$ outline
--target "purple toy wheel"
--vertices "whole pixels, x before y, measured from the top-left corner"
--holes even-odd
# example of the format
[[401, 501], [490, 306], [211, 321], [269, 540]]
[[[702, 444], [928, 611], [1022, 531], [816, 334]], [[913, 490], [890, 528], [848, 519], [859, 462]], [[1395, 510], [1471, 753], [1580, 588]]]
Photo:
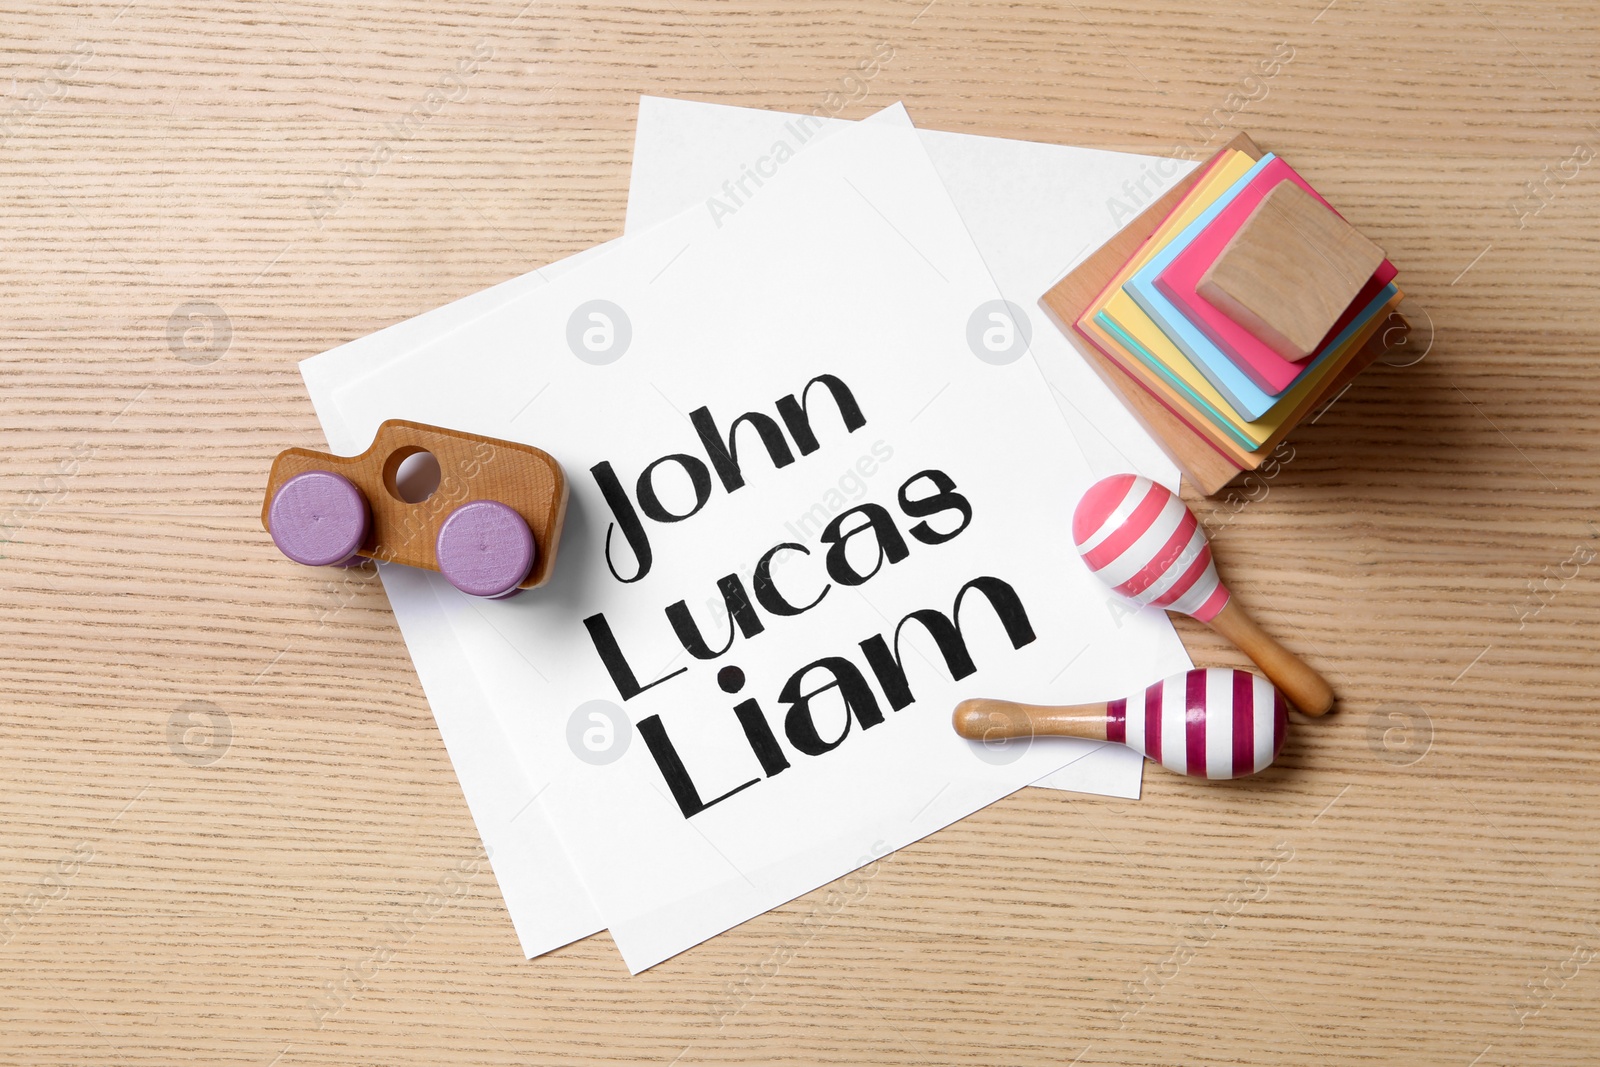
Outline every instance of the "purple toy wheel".
[[476, 597], [497, 598], [512, 595], [531, 571], [536, 553], [535, 541], [527, 524], [517, 512], [505, 504], [488, 500], [476, 500], [455, 509], [441, 525], [436, 544], [436, 555], [440, 572], [458, 589]]
[[282, 485], [272, 500], [268, 519], [270, 532], [279, 549], [291, 559], [304, 565], [319, 566], [342, 564], [353, 558], [370, 530], [369, 508], [361, 491], [343, 476], [328, 471], [312, 470], [292, 477]]

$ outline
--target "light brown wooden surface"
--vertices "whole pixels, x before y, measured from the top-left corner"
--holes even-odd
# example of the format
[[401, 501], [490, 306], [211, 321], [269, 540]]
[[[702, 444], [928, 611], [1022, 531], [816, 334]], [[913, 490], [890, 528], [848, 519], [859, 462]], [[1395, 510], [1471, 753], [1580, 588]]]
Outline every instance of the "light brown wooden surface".
[[[1600, 798], [1595, 613], [1600, 607], [1597, 382], [1600, 16], [1585, 2], [1028, 3], [630, 4], [112, 3], [5, 5], [0, 144], [0, 523], [0, 628], [0, 1062], [8, 1064], [1315, 1064], [1593, 1064], [1600, 1039]], [[637, 92], [858, 116], [901, 98], [927, 126], [1149, 152], [1223, 138], [1203, 122], [1246, 128], [1287, 157], [1403, 270], [1414, 365], [1373, 368], [1230, 497], [1198, 502], [1228, 583], [1266, 627], [1333, 681], [1340, 710], [1294, 726], [1279, 763], [1257, 779], [1209, 784], [1151, 770], [1138, 804], [1028, 790], [881, 862], [868, 877], [818, 891], [630, 980], [605, 935], [523, 962], [381, 588], [304, 571], [278, 555], [257, 521], [270, 458], [288, 445], [323, 446], [295, 361], [621, 232]], [[1200, 665], [1244, 664], [1201, 626], [1178, 623]], [[395, 126], [439, 85], [456, 96], [424, 120]], [[885, 41], [894, 54], [868, 82], [846, 80]], [[459, 95], [444, 76], [487, 46]], [[1287, 47], [1293, 58], [1262, 79], [1259, 64]]]
[[1230, 597], [1224, 607], [1208, 622], [1209, 626], [1247, 656], [1278, 689], [1294, 708], [1311, 717], [1322, 717], [1334, 707], [1335, 696], [1329, 683], [1318, 671], [1260, 627], [1236, 597]]

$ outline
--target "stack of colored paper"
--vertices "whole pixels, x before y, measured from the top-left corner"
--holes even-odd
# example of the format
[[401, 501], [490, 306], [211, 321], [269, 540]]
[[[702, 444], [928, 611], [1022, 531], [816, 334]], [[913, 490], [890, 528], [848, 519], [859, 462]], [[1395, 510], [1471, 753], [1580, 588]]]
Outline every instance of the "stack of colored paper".
[[[1120, 249], [1114, 241], [1046, 294], [1043, 303], [1136, 410], [1205, 493], [1215, 492], [1240, 472], [1258, 468], [1302, 418], [1335, 395], [1382, 351], [1381, 335], [1402, 295], [1394, 283], [1396, 270], [1377, 247], [1350, 228], [1288, 163], [1240, 138], [1205, 164], [1125, 231]], [[1150, 418], [1150, 397], [1176, 419]], [[1141, 236], [1136, 252], [1117, 265]], [[1085, 306], [1083, 293], [1098, 292]]]

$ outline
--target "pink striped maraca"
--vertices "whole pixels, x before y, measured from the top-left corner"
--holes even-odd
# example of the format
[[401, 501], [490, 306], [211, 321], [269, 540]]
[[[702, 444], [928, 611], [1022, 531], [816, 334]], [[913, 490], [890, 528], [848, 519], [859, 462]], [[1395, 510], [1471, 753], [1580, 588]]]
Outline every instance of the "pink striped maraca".
[[1123, 473], [1100, 480], [1086, 492], [1074, 512], [1073, 538], [1088, 568], [1115, 590], [1139, 603], [1189, 614], [1223, 635], [1254, 661], [1294, 706], [1309, 715], [1322, 715], [1332, 707], [1333, 693], [1325, 679], [1259, 628], [1219, 579], [1208, 543], [1194, 515], [1173, 492], [1145, 477]]
[[1041, 735], [1068, 736], [1121, 743], [1177, 773], [1212, 779], [1232, 779], [1256, 773], [1267, 767], [1279, 753], [1287, 729], [1285, 698], [1264, 678], [1241, 669], [1195, 669], [1152, 684], [1140, 694], [1103, 703], [1064, 707], [1045, 707], [982, 699], [962, 701], [954, 713], [954, 727], [964, 738], [987, 741]]

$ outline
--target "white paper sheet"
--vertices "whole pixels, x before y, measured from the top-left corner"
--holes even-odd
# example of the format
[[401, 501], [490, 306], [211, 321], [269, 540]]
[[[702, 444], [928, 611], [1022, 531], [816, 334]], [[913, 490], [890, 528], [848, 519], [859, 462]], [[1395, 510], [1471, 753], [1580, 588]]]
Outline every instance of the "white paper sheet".
[[[957, 561], [978, 567], [1004, 543], [1007, 561], [1026, 560], [1052, 575], [1052, 601], [1028, 612], [1050, 622], [1051, 638], [1012, 653], [1003, 683], [1022, 697], [1065, 699], [1064, 691], [1099, 686], [1102, 698], [1148, 680], [1144, 657], [1133, 669], [1141, 677], [1108, 689], [1106, 676], [1130, 667], [1094, 644], [1107, 635], [1085, 631], [1085, 617], [1062, 606], [1067, 598], [1102, 605], [1098, 628], [1108, 629], [1104, 590], [1086, 588], [1082, 569], [1062, 565], [1067, 511], [1091, 473], [1052, 414], [1036, 370], [1025, 359], [997, 368], [965, 350], [969, 311], [949, 295], [997, 295], [916, 140], [877, 133], [854, 138], [850, 188], [797, 180], [823, 148], [794, 157], [787, 178], [775, 179], [719, 228], [695, 212], [609, 254], [599, 270], [577, 271], [515, 305], [516, 314], [492, 312], [470, 326], [471, 344], [442, 345], [338, 396], [352, 433], [368, 433], [384, 417], [415, 417], [539, 443], [570, 442], [571, 457], [552, 447], [573, 472], [585, 470], [609, 422], [613, 457], [625, 456], [635, 471], [654, 456], [644, 437], [689, 431], [667, 395], [680, 387], [692, 391], [721, 365], [723, 393], [705, 392], [689, 404], [715, 401], [727, 418], [760, 405], [743, 397], [762, 382], [774, 397], [784, 391], [781, 373], [826, 364], [823, 353], [850, 351], [849, 365], [902, 444], [883, 443], [885, 452], [929, 456], [991, 478], [993, 523], [1008, 507], [1015, 512], [1003, 531], [954, 540], [913, 579], [891, 569], [875, 581], [896, 612], [936, 605], [911, 603], [926, 583], [960, 586], [945, 570]], [[787, 771], [742, 796], [764, 799], [720, 805], [687, 821], [659, 788], [659, 778], [639, 772], [650, 761], [637, 747], [605, 769], [560, 757], [565, 725], [521, 707], [501, 710], [506, 734], [537, 777], [550, 776], [549, 805], [560, 812], [556, 823], [633, 966], [643, 966], [873, 857], [878, 846], [896, 847], [1019, 785], [1066, 757], [1058, 746], [1037, 745], [1008, 764], [986, 761], [950, 734], [946, 717], [957, 693], [933, 679], [918, 683], [919, 707], [939, 705], [936, 731], [900, 712], [845, 753], [807, 758], [834, 771]], [[536, 693], [539, 674], [554, 706], [578, 708], [580, 695], [604, 690], [574, 666], [588, 649], [571, 644], [573, 613], [613, 602], [616, 590], [593, 584], [596, 528], [570, 521], [564, 553], [589, 551], [588, 568], [562, 560], [574, 586], [543, 601], [544, 612], [523, 603], [474, 605], [474, 612], [515, 645], [525, 666], [529, 649], [552, 657], [559, 668], [523, 678], [523, 693]], [[631, 380], [611, 375], [603, 406], [593, 392], [587, 408], [569, 398], [540, 414], [535, 432], [514, 425], [552, 381], [581, 398], [583, 383], [603, 379], [570, 355], [565, 366], [541, 367], [564, 340], [572, 297], [602, 291], [627, 294], [638, 352]], [[845, 471], [860, 462], [864, 439], [827, 445], [810, 457], [805, 493], [750, 484], [743, 498], [708, 501], [705, 515], [722, 514], [728, 537], [744, 533], [752, 554], [773, 541], [774, 517], [797, 500], [825, 499], [842, 460]], [[778, 834], [752, 832], [751, 820], [792, 817], [784, 795], [817, 787], [800, 781], [840, 786], [822, 792], [849, 798], [846, 811], [870, 815], [845, 831], [788, 825]], [[926, 368], [933, 379], [948, 369], [947, 384], [927, 397], [916, 396], [910, 380], [890, 388], [905, 359], [878, 355], [910, 342], [917, 351], [944, 348]], [[679, 552], [674, 581], [697, 569], [705, 589], [732, 558], [720, 538], [709, 556], [665, 526], [664, 542]], [[826, 624], [787, 632], [784, 653], [833, 642], [842, 622], [828, 614]], [[952, 444], [967, 419], [984, 408], [983, 388], [1006, 380], [1014, 383], [988, 399], [988, 440]], [[839, 769], [885, 758], [895, 767], [888, 782], [834, 783]], [[881, 811], [885, 788], [902, 801], [915, 784], [939, 783], [916, 816]], [[728, 697], [704, 685], [711, 672], [702, 671], [696, 684], [679, 686], [695, 707], [727, 707]], [[725, 736], [702, 731], [700, 757], [732, 758]], [[883, 752], [891, 723], [900, 727], [915, 756]], [[685, 338], [707, 334], [692, 357], [679, 346], [651, 347], [659, 337]], [[795, 315], [796, 295], [821, 299], [828, 315]], [[725, 854], [701, 829], [709, 826], [742, 860], [729, 876]], [[619, 794], [641, 821], [618, 832]], [[862, 633], [869, 604], [837, 614]], [[962, 402], [947, 414], [935, 403], [951, 385]], [[596, 498], [574, 509], [595, 523], [604, 510]], [[1048, 685], [1041, 664], [1013, 672], [1015, 662], [1051, 660]], [[997, 646], [974, 637], [975, 654], [998, 655]], [[691, 752], [698, 723], [679, 723]], [[576, 597], [565, 613], [551, 608], [560, 595]], [[797, 858], [791, 848], [800, 841], [818, 854]], [[514, 410], [484, 411], [510, 398], [520, 401]], [[752, 346], [769, 349], [775, 358], [750, 359]], [[682, 901], [681, 912], [661, 903], [672, 896]], [[663, 713], [681, 711], [682, 700], [672, 700]], [[934, 274], [942, 277], [938, 291], [929, 296]], [[636, 387], [641, 369], [651, 392]], [[1114, 645], [1128, 642], [1125, 632], [1112, 635]], [[996, 475], [1010, 460], [1019, 470]], [[1124, 620], [1132, 628], [1153, 620]], [[474, 654], [490, 644], [474, 640]], [[645, 709], [652, 694], [637, 697]]]
[[[540, 808], [526, 804], [533, 787], [506, 747], [499, 726], [486, 716], [478, 681], [434, 599], [438, 592], [458, 615], [463, 609], [451, 588], [436, 575], [404, 568], [384, 568], [387, 591], [493, 865], [525, 954], [531, 957], [603, 927], [563, 852], [551, 851], [555, 837]], [[1093, 208], [1127, 191], [1165, 161], [1130, 155], [922, 130], [923, 140], [1005, 294], [1018, 307], [1033, 309], [1031, 294], [1044, 290], [1066, 266], [1060, 250], [1085, 239], [1092, 248], [1111, 235], [1110, 214]], [[629, 232], [701, 201], [744, 162], [758, 160], [794, 115], [646, 97], [642, 101], [628, 221]], [[334, 387], [373, 372], [612, 247], [610, 242], [366, 336], [300, 364], [333, 451], [359, 452], [369, 441], [349, 431], [328, 398]], [[1098, 380], [1074, 381], [1074, 371], [1086, 372], [1047, 323], [1034, 332], [1032, 348], [1058, 400], [1075, 394], [1076, 405], [1061, 405], [1096, 473], [1134, 468], [1172, 485], [1177, 473], [1116, 404], [1095, 396]], [[1138, 778], [1128, 779], [1125, 752], [1108, 747], [1037, 784], [1137, 797]], [[1127, 453], [1126, 465], [1114, 448], [1096, 447], [1104, 439]]]

